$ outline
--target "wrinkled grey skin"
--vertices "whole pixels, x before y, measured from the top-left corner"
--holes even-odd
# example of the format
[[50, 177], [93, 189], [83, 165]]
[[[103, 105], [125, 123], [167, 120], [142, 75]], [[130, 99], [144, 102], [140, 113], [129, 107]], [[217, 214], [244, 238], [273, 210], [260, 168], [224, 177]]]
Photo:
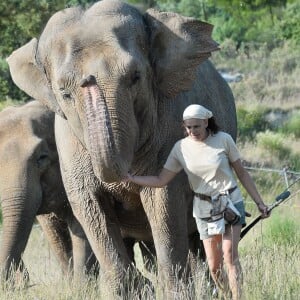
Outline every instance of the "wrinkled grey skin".
[[88, 260], [91, 250], [81, 227], [74, 217], [66, 196], [61, 177], [54, 133], [54, 113], [37, 101], [33, 101], [18, 107], [9, 107], [0, 112], [0, 188], [1, 206], [3, 217], [3, 228], [1, 236], [0, 257], [0, 267], [3, 278], [8, 279], [14, 270], [23, 271], [26, 280], [26, 273], [21, 257], [26, 245], [36, 216], [46, 237], [60, 264], [64, 273], [69, 273], [72, 269], [73, 252], [75, 262], [74, 271], [77, 277], [81, 274], [85, 267], [90, 270], [93, 260]]
[[[75, 7], [56, 13], [49, 21], [39, 39], [34, 39], [13, 53], [8, 59], [13, 80], [24, 91], [44, 103], [57, 114], [55, 125], [57, 142], [64, 184], [73, 210], [84, 229], [103, 270], [108, 271], [103, 278], [110, 284], [111, 290], [118, 291], [119, 281], [124, 278], [125, 270], [130, 267], [130, 260], [122, 239], [128, 237], [154, 241], [157, 255], [159, 282], [175, 291], [174, 278], [180, 277], [186, 265], [189, 246], [189, 233], [195, 232], [195, 225], [191, 212], [192, 195], [186, 176], [181, 172], [166, 188], [149, 188], [121, 182], [122, 177], [129, 171], [133, 174], [158, 174], [175, 142], [184, 135], [181, 123], [183, 108], [192, 103], [200, 103], [212, 110], [222, 128], [236, 138], [236, 118], [234, 101], [230, 88], [207, 59], [211, 52], [218, 49], [217, 45], [211, 38], [212, 25], [171, 13], [158, 12], [152, 9], [143, 14], [128, 4], [113, 0], [105, 0], [95, 4], [86, 11]], [[174, 271], [177, 264], [181, 267], [180, 272]]]

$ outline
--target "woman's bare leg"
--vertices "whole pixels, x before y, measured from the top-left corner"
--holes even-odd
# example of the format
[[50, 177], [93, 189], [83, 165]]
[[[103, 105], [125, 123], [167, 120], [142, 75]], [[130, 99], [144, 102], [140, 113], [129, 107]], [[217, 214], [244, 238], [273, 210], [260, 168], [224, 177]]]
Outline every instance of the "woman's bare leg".
[[220, 290], [224, 291], [224, 285], [226, 284], [223, 272], [223, 260], [222, 239], [222, 235], [216, 235], [207, 239], [203, 240], [203, 243], [207, 259], [207, 261], [211, 276], [214, 281], [216, 285]]
[[238, 244], [240, 239], [241, 225], [237, 225], [231, 226], [227, 225], [226, 230], [223, 236], [223, 249], [224, 261], [227, 271], [229, 285], [232, 295], [232, 299], [235, 300], [241, 299], [241, 287], [243, 278], [242, 277], [242, 271], [241, 266], [239, 261], [238, 248]]

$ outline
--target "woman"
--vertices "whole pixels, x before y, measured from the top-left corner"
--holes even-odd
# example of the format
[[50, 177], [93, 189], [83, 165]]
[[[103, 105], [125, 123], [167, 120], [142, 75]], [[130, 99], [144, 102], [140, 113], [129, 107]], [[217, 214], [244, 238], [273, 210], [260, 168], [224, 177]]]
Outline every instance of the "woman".
[[[229, 285], [233, 299], [240, 299], [241, 293], [242, 274], [238, 254], [238, 246], [242, 226], [245, 222], [245, 212], [243, 199], [234, 175], [233, 170], [244, 187], [256, 204], [263, 217], [268, 217], [267, 207], [264, 203], [250, 175], [242, 165], [237, 147], [230, 135], [219, 130], [211, 111], [200, 105], [192, 104], [185, 109], [183, 115], [183, 123], [187, 136], [176, 143], [170, 153], [164, 167], [158, 176], [133, 176], [129, 174], [123, 179], [143, 186], [156, 187], [162, 187], [166, 185], [183, 169], [187, 174], [191, 187], [195, 193], [193, 204], [193, 215], [196, 221], [200, 237], [203, 242], [210, 272], [215, 283], [220, 290], [225, 291], [225, 287]], [[219, 208], [221, 201], [213, 202], [221, 198], [220, 195], [226, 195], [229, 203], [238, 216], [238, 222], [233, 225], [227, 224], [222, 226], [223, 217], [217, 223], [211, 222], [214, 203], [219, 203]], [[227, 277], [222, 273], [224, 260], [227, 272]], [[209, 232], [212, 224], [216, 225], [217, 231]]]

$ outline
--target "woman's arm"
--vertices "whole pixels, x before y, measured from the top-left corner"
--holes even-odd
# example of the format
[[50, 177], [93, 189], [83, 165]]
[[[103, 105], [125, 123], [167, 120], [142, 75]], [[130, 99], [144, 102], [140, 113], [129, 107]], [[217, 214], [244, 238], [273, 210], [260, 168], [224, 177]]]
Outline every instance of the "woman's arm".
[[158, 187], [158, 188], [162, 187], [166, 185], [175, 177], [177, 173], [167, 170], [164, 167], [158, 176], [142, 176], [132, 175], [128, 173], [126, 177], [122, 180], [128, 182], [132, 182], [142, 186], [154, 187]]
[[240, 159], [239, 159], [232, 163], [231, 164], [238, 178], [248, 193], [256, 204], [260, 212], [262, 213], [263, 217], [268, 217], [269, 215], [267, 211], [268, 208], [264, 203], [259, 193], [258, 192], [254, 182], [252, 178], [248, 172], [243, 166]]

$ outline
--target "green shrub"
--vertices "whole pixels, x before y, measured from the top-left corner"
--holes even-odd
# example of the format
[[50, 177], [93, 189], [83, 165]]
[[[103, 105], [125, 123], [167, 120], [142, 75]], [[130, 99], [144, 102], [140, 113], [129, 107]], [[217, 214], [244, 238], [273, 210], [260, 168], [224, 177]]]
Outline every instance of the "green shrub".
[[0, 103], [9, 99], [13, 99], [23, 101], [30, 99], [30, 97], [21, 90], [14, 84], [10, 75], [8, 65], [6, 61], [4, 59], [0, 58]]
[[298, 154], [291, 154], [290, 158], [289, 159], [289, 166], [291, 170], [299, 171], [300, 169], [300, 155]]
[[239, 138], [243, 141], [247, 140], [248, 139], [252, 140], [257, 133], [261, 131], [264, 131], [267, 127], [267, 123], [264, 117], [266, 110], [266, 108], [262, 107], [258, 107], [254, 109], [249, 110], [243, 107], [238, 107], [237, 109], [238, 131]]
[[280, 36], [283, 40], [290, 40], [294, 42], [296, 44], [300, 45], [300, 35], [299, 37], [300, 25], [299, 21], [300, 13], [300, 5], [299, 1], [292, 1], [297, 3], [292, 3], [287, 5], [283, 15], [278, 25], [278, 32]]
[[256, 137], [257, 142], [258, 146], [259, 146], [270, 152], [271, 155], [279, 156], [277, 157], [282, 160], [285, 159], [289, 158], [291, 152], [290, 148], [286, 147], [285, 144], [285, 138], [283, 134], [266, 130], [268, 131], [258, 133]]
[[291, 134], [295, 136], [296, 138], [300, 138], [300, 111], [296, 111], [298, 112], [294, 112], [288, 121], [286, 121], [281, 130], [284, 133]]
[[226, 59], [236, 59], [238, 53], [236, 50], [236, 42], [231, 39], [225, 39], [222, 43], [220, 47], [221, 49], [221, 51], [219, 52], [222, 57]]
[[282, 69], [284, 73], [291, 74], [297, 67], [297, 58], [295, 57], [289, 57], [291, 58], [287, 58], [283, 61], [283, 65]]
[[296, 221], [288, 217], [288, 215], [280, 214], [280, 212], [273, 212], [270, 218], [268, 226], [266, 226], [264, 235], [264, 239], [267, 244], [272, 245], [276, 244], [277, 245], [285, 245], [296, 244], [300, 242], [300, 236], [298, 228], [299, 224], [296, 224]]

